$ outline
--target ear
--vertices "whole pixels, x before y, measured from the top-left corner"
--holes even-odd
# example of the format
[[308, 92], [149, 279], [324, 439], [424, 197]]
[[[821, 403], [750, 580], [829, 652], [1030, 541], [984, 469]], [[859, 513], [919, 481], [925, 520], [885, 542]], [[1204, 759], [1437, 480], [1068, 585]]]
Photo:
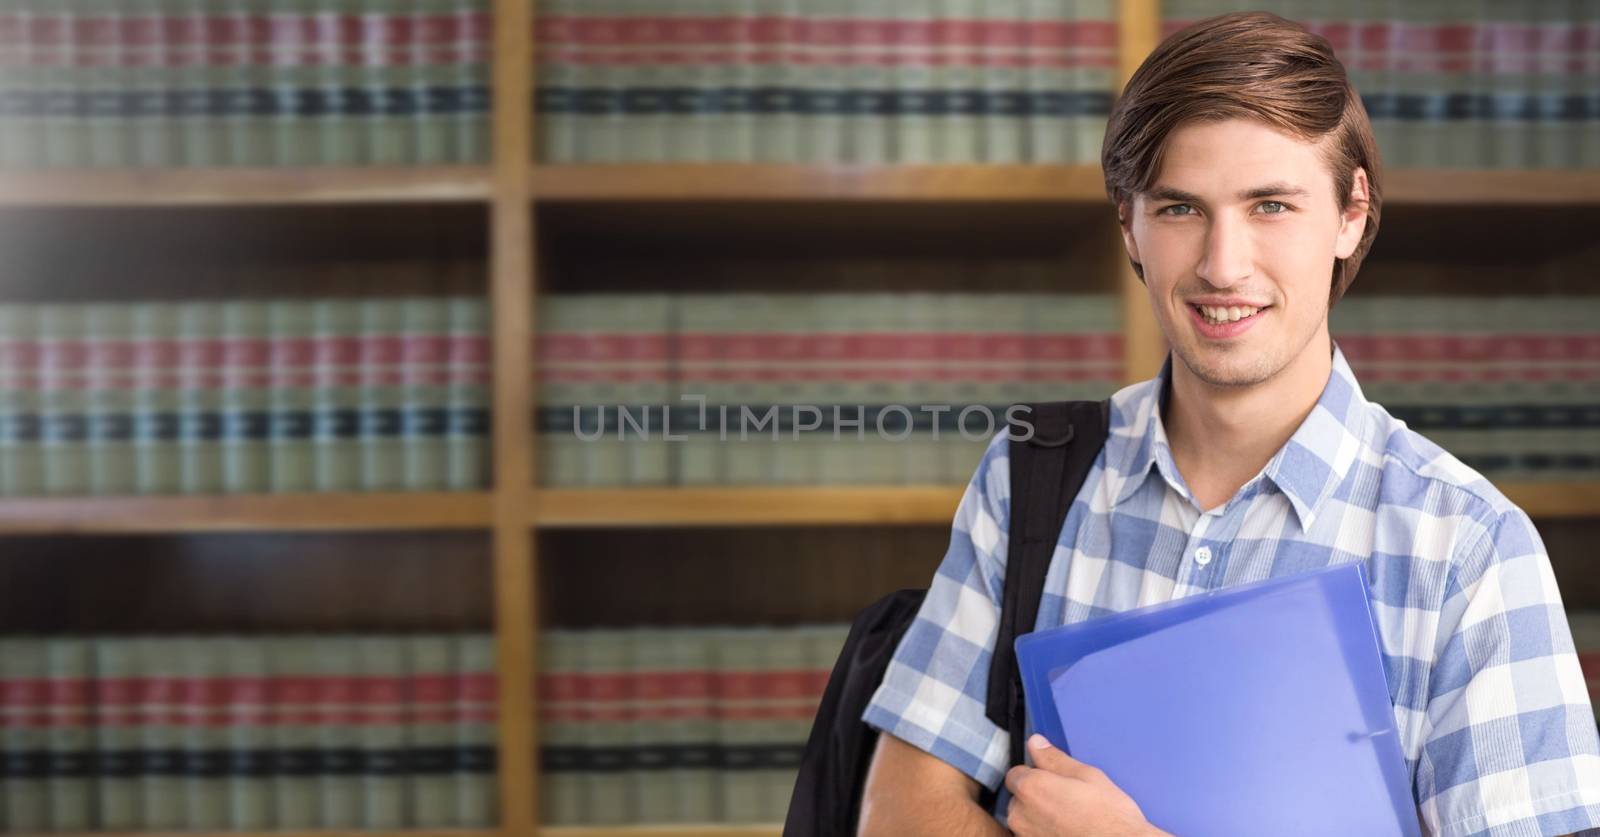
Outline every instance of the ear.
[[1119, 225], [1125, 248], [1131, 261], [1142, 264], [1138, 251], [1138, 244], [1132, 232], [1132, 223], [1135, 199], [1131, 198], [1117, 204], [1117, 210]]
[[1359, 167], [1354, 170], [1350, 204], [1343, 212], [1341, 218], [1341, 225], [1336, 239], [1334, 255], [1339, 259], [1349, 258], [1358, 246], [1364, 232], [1370, 195], [1367, 174], [1363, 168]]

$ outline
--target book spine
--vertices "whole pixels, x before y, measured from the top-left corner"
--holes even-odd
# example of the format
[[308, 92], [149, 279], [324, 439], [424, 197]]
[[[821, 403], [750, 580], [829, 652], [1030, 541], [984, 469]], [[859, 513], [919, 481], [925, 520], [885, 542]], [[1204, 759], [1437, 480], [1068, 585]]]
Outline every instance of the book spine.
[[321, 143], [320, 165], [351, 166], [364, 163], [362, 122], [370, 108], [370, 98], [362, 83], [358, 44], [362, 0], [324, 0], [318, 14], [317, 42], [320, 56], [326, 108], [319, 116]]
[[255, 300], [229, 300], [220, 305], [223, 365], [221, 402], [223, 407], [222, 428], [223, 488], [229, 493], [259, 493], [267, 491], [272, 484], [270, 451], [271, 365], [267, 303]]
[[132, 98], [128, 89], [123, 39], [123, 17], [126, 7], [117, 0], [94, 0], [83, 7], [85, 15], [78, 28], [82, 38], [79, 48], [79, 61], [83, 69], [84, 88], [80, 92], [83, 110], [82, 128], [88, 136], [86, 164], [95, 167], [122, 167], [132, 163], [130, 127]]
[[268, 640], [270, 670], [274, 679], [273, 696], [277, 713], [271, 739], [277, 756], [277, 770], [272, 778], [273, 822], [277, 828], [303, 830], [315, 829], [323, 822], [321, 790], [325, 767], [324, 755], [318, 737], [321, 726], [342, 709], [321, 703], [322, 694], [317, 657], [322, 639], [296, 635], [275, 637]]
[[140, 708], [143, 722], [140, 728], [140, 808], [143, 813], [142, 828], [150, 830], [180, 830], [188, 826], [183, 779], [187, 761], [180, 756], [183, 746], [184, 708], [181, 704], [184, 694], [180, 674], [184, 656], [174, 637], [146, 636], [136, 639], [136, 654], [144, 686]]
[[632, 755], [630, 744], [636, 719], [633, 709], [632, 646], [630, 634], [624, 630], [590, 630], [584, 632], [585, 652], [584, 657], [585, 675], [589, 680], [586, 766], [588, 775], [586, 787], [590, 823], [596, 825], [618, 825], [638, 822], [637, 798], [631, 777]]
[[447, 828], [457, 826], [456, 785], [453, 769], [455, 752], [454, 741], [459, 684], [456, 669], [457, 639], [452, 635], [426, 634], [409, 638], [412, 724], [410, 731], [411, 749], [409, 758], [412, 787], [408, 817], [409, 824], [418, 828]]
[[488, 122], [490, 107], [490, 8], [486, 0], [456, 0], [455, 12], [458, 20], [459, 55], [455, 63], [458, 94], [455, 112], [455, 162], [463, 164], [482, 164], [490, 159], [490, 138]]
[[361, 413], [360, 452], [362, 478], [359, 486], [365, 491], [393, 491], [405, 488], [404, 385], [403, 301], [392, 298], [369, 298], [362, 301], [360, 313], [361, 371], [360, 396]]
[[540, 632], [538, 685], [540, 730], [540, 824], [549, 826], [580, 825], [586, 822], [583, 773], [579, 773], [583, 726], [576, 720], [584, 711], [582, 685], [579, 681], [582, 649], [580, 639], [574, 631], [547, 629]]
[[225, 473], [222, 441], [223, 435], [224, 350], [220, 304], [206, 301], [190, 301], [179, 305], [180, 373], [181, 380], [182, 426], [180, 446], [182, 492], [189, 494], [218, 494], [223, 490]]
[[273, 828], [276, 805], [273, 778], [278, 768], [277, 755], [273, 748], [273, 727], [278, 722], [269, 665], [270, 644], [259, 637], [228, 636], [217, 639], [215, 646], [224, 656], [222, 663], [227, 679], [225, 707], [228, 766], [225, 778], [229, 828], [236, 831], [258, 831]]
[[50, 637], [45, 640], [49, 679], [46, 694], [51, 713], [48, 730], [50, 775], [49, 784], [52, 830], [59, 832], [85, 832], [97, 825], [97, 778], [93, 770], [95, 746], [91, 698], [93, 664], [91, 647], [86, 639], [74, 637]]
[[494, 638], [489, 635], [463, 635], [457, 654], [459, 683], [457, 712], [455, 773], [456, 787], [456, 821], [459, 828], [486, 828], [497, 823], [498, 798], [495, 755], [497, 706], [495, 652]]
[[277, 493], [301, 493], [315, 490], [317, 469], [314, 435], [316, 428], [316, 357], [314, 335], [314, 303], [306, 300], [280, 299], [269, 302], [267, 310], [270, 377], [270, 389], [267, 401], [270, 412], [269, 457], [270, 491]]
[[322, 760], [319, 807], [321, 814], [320, 827], [326, 829], [348, 829], [361, 828], [365, 818], [366, 788], [362, 780], [363, 761], [357, 724], [364, 719], [367, 707], [360, 703], [360, 695], [355, 688], [358, 665], [358, 652], [354, 636], [321, 637], [315, 648], [316, 701], [322, 709], [317, 728], [317, 738]]
[[83, 309], [80, 305], [53, 303], [38, 307], [38, 333], [42, 401], [41, 420], [45, 492], [54, 495], [76, 495], [86, 493], [89, 487], [87, 444], [87, 363]]
[[315, 385], [316, 421], [315, 441], [316, 485], [319, 492], [357, 491], [362, 477], [360, 439], [360, 310], [358, 302], [341, 299], [321, 299], [316, 301], [313, 322], [316, 363]]
[[411, 490], [441, 490], [448, 487], [449, 448], [447, 443], [449, 392], [448, 358], [449, 338], [449, 303], [441, 298], [413, 297], [402, 301], [402, 415], [402, 445], [404, 456], [404, 488]]
[[137, 640], [123, 637], [100, 636], [92, 638], [95, 676], [95, 736], [98, 759], [98, 827], [108, 831], [131, 832], [143, 827], [140, 793], [140, 745], [143, 691], [137, 654]]
[[453, 490], [478, 490], [489, 484], [488, 411], [488, 353], [487, 305], [480, 296], [459, 296], [450, 298], [449, 307], [449, 430], [447, 440], [449, 471], [448, 485]]
[[86, 306], [90, 385], [89, 447], [90, 493], [98, 495], [126, 495], [137, 492], [138, 480], [134, 436], [136, 369], [137, 355], [133, 338], [132, 307], [121, 303], [103, 303]]
[[41, 56], [45, 96], [42, 105], [44, 165], [58, 168], [87, 166], [89, 162], [88, 133], [82, 129], [87, 71], [82, 65], [84, 49], [79, 45], [81, 19], [84, 15], [86, 0], [64, 0], [54, 4], [48, 14], [53, 25], [49, 31], [51, 48]]
[[320, 161], [319, 117], [326, 105], [326, 91], [318, 86], [324, 68], [324, 57], [319, 48], [317, 13], [321, 0], [276, 0], [269, 10], [269, 23], [271, 34], [265, 59], [269, 68], [270, 92], [275, 102], [272, 126], [274, 164], [285, 167], [316, 166]]
[[33, 405], [37, 373], [29, 305], [20, 303], [0, 304], [0, 497], [26, 496], [30, 492], [24, 472], [25, 463], [36, 454], [36, 444], [30, 437], [30, 429], [34, 421]]
[[165, 303], [137, 303], [132, 306], [131, 317], [136, 350], [135, 439], [135, 467], [138, 493], [148, 495], [176, 494], [183, 489], [183, 457], [181, 449], [184, 427], [183, 357], [178, 309]]
[[182, 686], [181, 716], [182, 726], [182, 760], [184, 780], [185, 821], [190, 829], [221, 830], [228, 827], [229, 816], [226, 774], [229, 766], [226, 729], [218, 720], [225, 718], [224, 665], [223, 650], [217, 637], [189, 636], [177, 640], [174, 650], [181, 654]]
[[376, 165], [397, 165], [409, 163], [415, 158], [412, 127], [413, 95], [409, 77], [411, 70], [408, 52], [411, 19], [406, 5], [382, 0], [365, 0], [362, 11], [362, 62], [367, 83], [373, 97], [373, 108], [369, 120], [367, 162]]
[[0, 727], [0, 757], [3, 761], [7, 780], [0, 788], [6, 813], [8, 831], [38, 833], [51, 831], [51, 800], [48, 757], [50, 752], [49, 732], [42, 722], [49, 704], [45, 688], [49, 662], [44, 639], [34, 636], [0, 637], [0, 705], [9, 715], [8, 723]]
[[452, 35], [454, 20], [450, 13], [452, 0], [410, 0], [405, 7], [410, 17], [409, 40], [404, 46], [409, 64], [408, 80], [412, 101], [410, 130], [413, 143], [412, 162], [418, 165], [440, 165], [454, 161], [454, 129], [451, 116], [443, 105], [449, 101], [447, 90], [451, 81], [451, 65], [460, 53]]
[[393, 636], [364, 636], [356, 639], [360, 674], [357, 698], [362, 716], [359, 726], [364, 809], [363, 824], [366, 829], [399, 829], [407, 826], [407, 801], [412, 792], [407, 755], [409, 712], [409, 674], [403, 639]]

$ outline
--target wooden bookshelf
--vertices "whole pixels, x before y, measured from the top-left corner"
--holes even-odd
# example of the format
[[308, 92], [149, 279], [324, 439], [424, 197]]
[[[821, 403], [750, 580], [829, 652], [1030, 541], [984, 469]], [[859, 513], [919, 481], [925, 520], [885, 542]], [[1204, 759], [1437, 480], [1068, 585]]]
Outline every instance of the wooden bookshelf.
[[282, 169], [71, 170], [27, 172], [0, 172], [0, 206], [160, 207], [165, 206], [235, 206], [376, 203], [483, 203], [489, 198], [491, 177], [488, 167], [401, 167]]
[[392, 493], [138, 497], [76, 497], [8, 498], [0, 502], [0, 535], [63, 534], [180, 533], [271, 531], [338, 531], [454, 529], [485, 529], [491, 524], [491, 496], [486, 492], [402, 492]]
[[780, 837], [782, 830], [782, 825], [709, 825], [671, 825], [620, 827], [562, 827], [544, 826], [539, 829], [540, 837]]
[[783, 487], [768, 486], [692, 488], [547, 489], [535, 492], [530, 522], [538, 527], [684, 526], [817, 525], [949, 524], [963, 493], [965, 486], [839, 486]]
[[[418, 837], [691, 837], [778, 837], [778, 825], [669, 825], [621, 827], [543, 827], [538, 824], [537, 728], [533, 688], [541, 600], [560, 595], [561, 567], [588, 558], [584, 550], [538, 555], [539, 532], [555, 538], [641, 538], [640, 530], [702, 528], [707, 541], [751, 527], [772, 538], [777, 527], [837, 528], [863, 544], [893, 526], [920, 532], [949, 525], [964, 486], [734, 486], [666, 488], [538, 488], [532, 482], [538, 448], [530, 420], [534, 358], [528, 352], [541, 294], [577, 286], [551, 283], [551, 254], [579, 236], [612, 248], [606, 236], [647, 231], [686, 248], [737, 247], [771, 260], [816, 247], [852, 253], [898, 237], [935, 255], [993, 259], [1074, 236], [1093, 239], [1092, 270], [1108, 270], [1122, 299], [1128, 382], [1152, 377], [1166, 354], [1142, 287], [1126, 267], [1097, 165], [536, 165], [531, 159], [531, 19], [537, 2], [494, 0], [494, 160], [482, 166], [289, 169], [0, 171], [0, 203], [23, 238], [31, 221], [54, 213], [73, 236], [138, 235], [127, 221], [160, 217], [182, 227], [186, 212], [148, 209], [200, 206], [238, 228], [273, 226], [310, 239], [315, 227], [370, 241], [443, 226], [472, 238], [472, 247], [439, 244], [453, 258], [488, 258], [493, 327], [495, 483], [484, 492], [0, 499], [0, 536], [159, 535], [209, 541], [203, 564], [215, 567], [216, 541], [248, 533], [326, 532], [329, 552], [357, 553], [359, 532], [400, 532], [419, 552], [404, 562], [417, 567], [482, 555], [482, 537], [491, 539], [490, 596], [476, 587], [456, 598], [490, 607], [498, 647], [500, 824], [474, 830], [272, 831], [246, 837], [352, 837], [382, 833]], [[1384, 173], [1389, 207], [1450, 207], [1452, 216], [1516, 206], [1542, 224], [1568, 207], [1600, 208], [1600, 171], [1394, 170]], [[1562, 526], [1600, 519], [1600, 481], [1567, 483], [1507, 483], [1503, 492], [1536, 518], [1563, 518]], [[1159, 40], [1159, 4], [1153, 0], [1119, 0], [1119, 86]], [[1498, 219], [1473, 223], [1468, 238], [1507, 248]], [[355, 261], [373, 252], [339, 241], [325, 247]], [[472, 540], [446, 557], [424, 538]], [[937, 543], [918, 543], [920, 557], [896, 555], [896, 562], [936, 558]], [[1574, 232], [1569, 249], [1576, 264], [1594, 263]], [[1430, 288], [1450, 293], [1455, 263]], [[349, 614], [329, 606], [320, 618], [336, 625]], [[282, 613], [274, 608], [256, 615], [276, 627]], [[466, 282], [446, 278], [439, 287], [459, 292]], [[284, 612], [308, 620], [291, 596]], [[380, 601], [370, 608], [392, 613], [405, 607]], [[423, 534], [429, 530], [475, 531], [485, 535]], [[1393, 272], [1417, 273], [1409, 258]], [[302, 278], [319, 291], [322, 273]], [[545, 562], [558, 568], [541, 581]], [[1370, 265], [1364, 279], [1384, 277]]]
[[671, 164], [667, 165], [581, 165], [535, 166], [531, 181], [532, 199], [541, 202], [635, 201], [640, 202], [747, 201], [926, 201], [944, 204], [982, 202], [1105, 202], [1104, 181], [1097, 165], [919, 165], [854, 166], [840, 165]]

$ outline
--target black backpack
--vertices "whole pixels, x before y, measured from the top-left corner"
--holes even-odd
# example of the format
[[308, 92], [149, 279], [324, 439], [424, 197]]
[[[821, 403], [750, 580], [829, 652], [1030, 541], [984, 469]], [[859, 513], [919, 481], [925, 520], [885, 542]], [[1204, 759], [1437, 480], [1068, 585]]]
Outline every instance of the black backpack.
[[[1035, 426], [1031, 440], [1017, 440], [1027, 429], [1013, 425], [1008, 449], [1011, 499], [1007, 563], [998, 631], [988, 683], [987, 715], [995, 724], [1011, 732], [1011, 765], [1023, 763], [1024, 709], [1022, 689], [1014, 655], [1014, 637], [1033, 630], [1047, 572], [1065, 517], [1104, 443], [1109, 426], [1109, 400], [1036, 403], [1024, 417]], [[856, 833], [865, 779], [880, 734], [860, 720], [905, 632], [915, 618], [926, 591], [906, 589], [887, 595], [861, 612], [853, 622], [844, 647], [832, 671], [802, 757], [783, 833], [785, 837], [852, 837]], [[985, 808], [993, 808], [995, 794], [985, 790], [981, 801]]]

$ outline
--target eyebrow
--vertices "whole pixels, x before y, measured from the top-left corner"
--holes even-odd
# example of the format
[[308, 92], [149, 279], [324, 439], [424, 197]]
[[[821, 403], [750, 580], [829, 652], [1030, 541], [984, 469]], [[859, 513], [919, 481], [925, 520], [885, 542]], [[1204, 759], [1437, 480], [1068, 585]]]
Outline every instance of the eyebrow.
[[[1306, 189], [1289, 183], [1273, 182], [1239, 192], [1238, 199], [1244, 201], [1270, 197], [1292, 197], [1310, 198], [1310, 193]], [[1148, 198], [1156, 200], [1167, 200], [1185, 203], [1194, 203], [1204, 205], [1205, 201], [1197, 195], [1165, 185], [1157, 185], [1147, 192]]]

